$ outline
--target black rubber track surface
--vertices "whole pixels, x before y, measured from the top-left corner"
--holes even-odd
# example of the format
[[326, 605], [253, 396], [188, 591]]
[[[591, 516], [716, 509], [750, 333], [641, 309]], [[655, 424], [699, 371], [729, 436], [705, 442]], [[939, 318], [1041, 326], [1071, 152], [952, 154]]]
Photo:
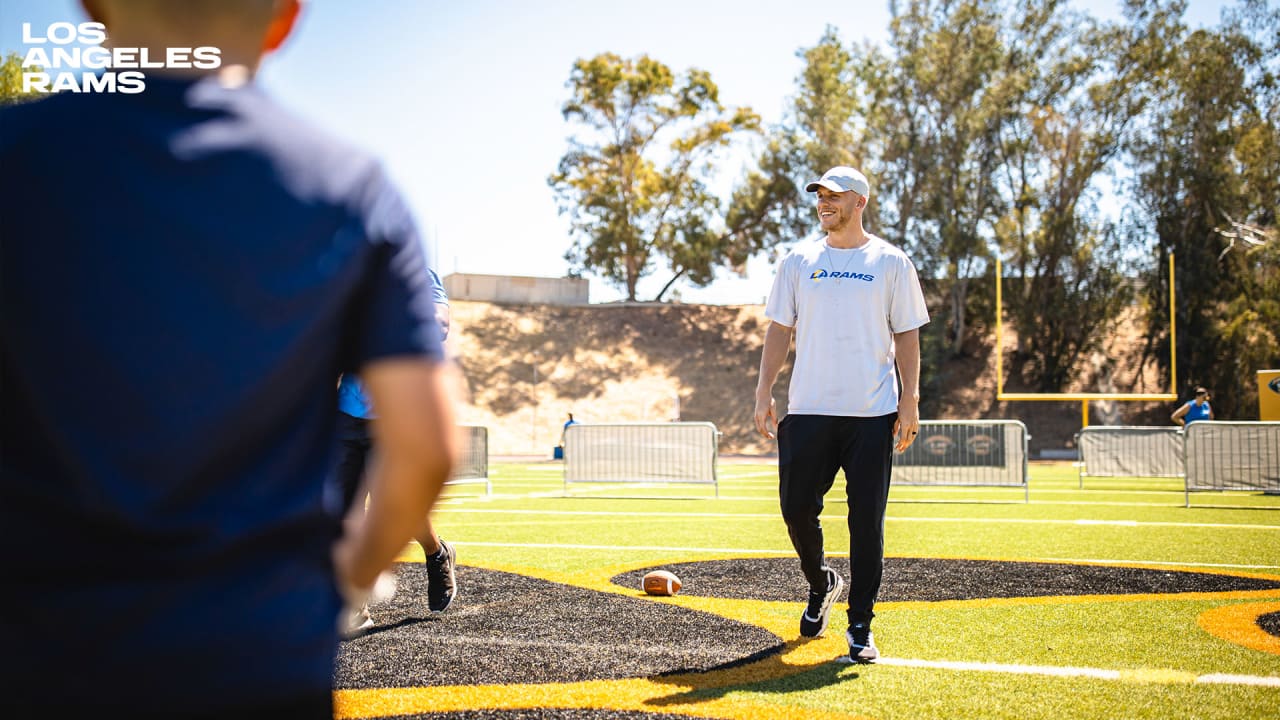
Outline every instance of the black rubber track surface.
[[[513, 574], [466, 567], [458, 568], [459, 597], [446, 613], [434, 616], [425, 609], [426, 575], [422, 564], [401, 564], [397, 596], [371, 608], [377, 626], [342, 645], [336, 665], [335, 686], [340, 689], [561, 682], [650, 676], [734, 666], [780, 652], [782, 640], [763, 629], [716, 616], [645, 599], [638, 587], [649, 567], [615, 576], [614, 583], [636, 589], [634, 597], [596, 592]], [[887, 557], [880, 601], [920, 601], [1095, 594], [1147, 594], [1232, 591], [1280, 588], [1280, 582], [1251, 577], [1182, 571], [1069, 564]], [[794, 557], [692, 562], [663, 566], [683, 579], [683, 594], [743, 599], [804, 601], [807, 589]], [[558, 720], [649, 720], [650, 714], [607, 711], [540, 709], [532, 714], [521, 711], [491, 711], [421, 715], [425, 718], [519, 720], [536, 717]], [[1280, 637], [1280, 613], [1268, 613], [1256, 621], [1264, 631]], [[828, 562], [848, 578], [848, 560], [834, 557]]]
[[[1280, 588], [1279, 581], [1239, 576], [1169, 570], [1071, 564], [918, 558], [885, 558], [883, 582], [877, 601], [923, 601], [1105, 594], [1158, 594], [1188, 592], [1216, 592]], [[615, 584], [639, 588], [642, 576], [654, 568], [674, 572], [684, 584], [680, 594], [727, 598], [799, 602], [806, 600], [808, 587], [800, 571], [797, 558], [762, 558], [692, 562], [631, 571], [611, 578]], [[847, 558], [829, 558], [827, 563], [849, 579], [849, 563]]]
[[1265, 632], [1276, 637], [1280, 637], [1280, 612], [1266, 613], [1256, 619], [1257, 625]]
[[632, 598], [563, 585], [514, 574], [466, 567], [457, 569], [458, 596], [447, 612], [433, 616], [426, 608], [426, 575], [422, 565], [410, 562], [399, 567], [397, 593], [393, 599], [370, 607], [376, 626], [341, 645], [335, 671], [335, 686], [340, 689], [425, 686], [568, 682], [648, 676], [728, 667], [780, 652], [783, 640], [765, 630], [714, 615], [647, 600], [638, 589]]

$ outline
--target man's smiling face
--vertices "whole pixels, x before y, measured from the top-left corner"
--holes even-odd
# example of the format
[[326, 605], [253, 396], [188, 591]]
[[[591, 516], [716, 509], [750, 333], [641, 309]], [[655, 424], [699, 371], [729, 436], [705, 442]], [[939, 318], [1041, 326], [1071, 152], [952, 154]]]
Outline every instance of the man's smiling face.
[[830, 233], [842, 230], [847, 227], [857, 211], [861, 209], [863, 202], [861, 196], [851, 191], [837, 193], [825, 187], [816, 188], [817, 202], [816, 206], [821, 226], [823, 230]]

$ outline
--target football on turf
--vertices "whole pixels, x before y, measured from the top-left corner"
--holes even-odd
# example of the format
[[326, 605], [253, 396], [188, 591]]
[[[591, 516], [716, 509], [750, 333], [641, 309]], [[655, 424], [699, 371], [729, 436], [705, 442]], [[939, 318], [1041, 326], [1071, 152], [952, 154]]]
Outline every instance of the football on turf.
[[674, 574], [665, 570], [656, 570], [648, 573], [643, 577], [642, 587], [646, 594], [653, 595], [670, 596], [678, 593], [682, 586], [680, 579]]

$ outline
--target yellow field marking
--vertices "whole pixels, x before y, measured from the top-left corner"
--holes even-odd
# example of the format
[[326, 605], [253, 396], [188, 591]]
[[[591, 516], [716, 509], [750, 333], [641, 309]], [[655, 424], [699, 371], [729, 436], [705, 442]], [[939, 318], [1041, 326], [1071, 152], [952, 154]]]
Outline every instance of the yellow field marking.
[[[776, 718], [780, 706], [735, 700], [699, 698], [697, 693], [778, 679], [814, 669], [847, 654], [847, 646], [838, 632], [814, 640], [798, 638], [798, 622], [791, 618], [784, 619], [760, 610], [769, 605], [793, 604], [677, 595], [670, 597], [644, 597], [649, 600], [707, 612], [768, 630], [786, 641], [779, 653], [751, 663], [719, 670], [661, 677], [551, 684], [394, 688], [336, 691], [335, 700], [337, 718], [376, 717], [470, 709], [603, 708], [740, 720]], [[517, 574], [556, 583], [628, 597], [642, 596], [641, 590], [614, 585], [609, 578], [637, 568], [635, 562], [571, 573], [564, 573], [482, 560], [469, 566]], [[403, 562], [423, 562], [422, 549], [412, 542], [397, 560]], [[822, 720], [845, 720], [864, 716], [806, 711], [806, 716]]]
[[[335, 718], [363, 718], [397, 716], [434, 712], [521, 709], [607, 709], [734, 720], [772, 720], [786, 713], [786, 709], [777, 705], [735, 699], [690, 697], [686, 695], [687, 688], [667, 682], [645, 679], [619, 681], [597, 681], [563, 684], [430, 687], [340, 691], [335, 694]], [[805, 709], [804, 716], [816, 720], [861, 720], [867, 716]]]
[[[785, 641], [779, 652], [756, 661], [725, 669], [660, 677], [540, 684], [392, 688], [335, 691], [336, 718], [372, 718], [433, 712], [518, 709], [607, 709], [734, 720], [766, 720], [787, 712], [782, 706], [740, 698], [724, 699], [722, 691], [799, 674], [847, 657], [847, 647], [840, 633], [829, 632], [822, 638], [800, 639], [794, 613], [777, 611], [798, 608], [802, 603], [679, 595], [669, 597], [645, 596], [640, 589], [613, 584], [612, 577], [642, 568], [707, 559], [691, 552], [659, 562], [630, 562], [566, 572], [482, 560], [466, 563], [470, 566], [512, 573], [579, 588], [674, 605], [723, 617], [767, 630]], [[1280, 679], [1271, 677], [1206, 675], [1156, 668], [1113, 670], [1094, 668], [1065, 668], [884, 658], [880, 664], [887, 666], [1084, 676], [1135, 683], [1215, 683], [1275, 685]], [[883, 609], [922, 607], [971, 607], [1129, 601], [1276, 598], [1280, 589], [1273, 590], [1004, 598], [944, 601], [907, 601], [878, 603]], [[1280, 655], [1280, 640], [1256, 628], [1256, 616], [1280, 610], [1280, 600], [1269, 602], [1227, 606], [1203, 613], [1198, 622], [1211, 634], [1248, 647]], [[820, 720], [848, 720], [865, 716], [805, 709], [804, 716]], [[398, 562], [424, 562], [422, 548], [414, 541], [401, 552]], [[1134, 563], [1113, 563], [1124, 568], [1169, 569]], [[1201, 570], [1197, 572], [1240, 576], [1226, 570]], [[997, 562], [1041, 562], [1045, 560], [993, 559]], [[1280, 580], [1280, 576], [1252, 575], [1265, 579]], [[755, 559], [757, 555], [740, 555], [741, 559]], [[1083, 565], [1087, 562], [1062, 562]]]
[[425, 563], [425, 554], [421, 546], [415, 541], [411, 541], [401, 552], [397, 557], [394, 562], [411, 563]]
[[1263, 652], [1280, 655], [1280, 638], [1265, 632], [1257, 623], [1257, 618], [1263, 615], [1280, 611], [1280, 601], [1270, 602], [1228, 605], [1204, 612], [1197, 619], [1201, 628], [1214, 636], [1235, 644]]

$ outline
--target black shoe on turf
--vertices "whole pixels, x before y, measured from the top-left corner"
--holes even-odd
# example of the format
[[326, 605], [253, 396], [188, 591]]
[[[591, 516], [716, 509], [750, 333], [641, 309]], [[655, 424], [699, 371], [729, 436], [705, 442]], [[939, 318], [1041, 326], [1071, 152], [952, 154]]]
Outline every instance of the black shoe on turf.
[[426, 567], [428, 579], [428, 607], [431, 612], [439, 613], [445, 611], [453, 600], [456, 594], [455, 562], [456, 554], [453, 546], [440, 539], [441, 550], [436, 554], [426, 558]]
[[849, 656], [851, 661], [855, 663], [872, 663], [878, 658], [879, 654], [874, 642], [873, 635], [868, 624], [864, 623], [856, 623], [847, 630], [846, 637], [849, 647]]
[[816, 637], [821, 635], [827, 627], [831, 608], [844, 587], [844, 582], [841, 576], [834, 570], [829, 567], [825, 569], [828, 582], [826, 592], [818, 592], [810, 591], [808, 605], [801, 619], [800, 628], [800, 634], [804, 637]]

